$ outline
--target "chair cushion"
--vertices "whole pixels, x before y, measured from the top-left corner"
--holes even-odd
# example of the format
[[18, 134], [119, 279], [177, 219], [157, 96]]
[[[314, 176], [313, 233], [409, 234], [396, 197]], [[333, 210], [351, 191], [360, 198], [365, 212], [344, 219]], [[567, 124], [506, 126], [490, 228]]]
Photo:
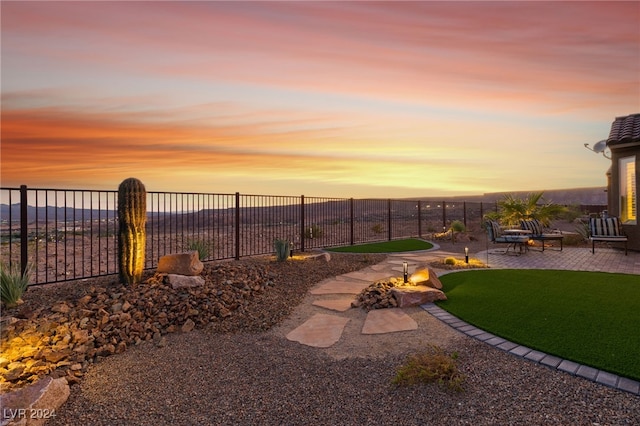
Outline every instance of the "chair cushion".
[[502, 235], [504, 236], [497, 237], [495, 240], [496, 243], [525, 243], [529, 241], [529, 236], [517, 235]]
[[619, 219], [616, 217], [610, 217], [608, 218], [590, 218], [590, 230], [591, 236], [621, 236], [624, 234], [621, 233]]
[[539, 220], [535, 219], [531, 219], [533, 220], [522, 220], [520, 221], [521, 227], [521, 229], [531, 231], [532, 235], [541, 235], [543, 232], [543, 228], [542, 224]]
[[489, 240], [494, 241], [502, 234], [500, 226], [496, 221], [487, 221], [486, 226], [487, 230], [489, 234]]

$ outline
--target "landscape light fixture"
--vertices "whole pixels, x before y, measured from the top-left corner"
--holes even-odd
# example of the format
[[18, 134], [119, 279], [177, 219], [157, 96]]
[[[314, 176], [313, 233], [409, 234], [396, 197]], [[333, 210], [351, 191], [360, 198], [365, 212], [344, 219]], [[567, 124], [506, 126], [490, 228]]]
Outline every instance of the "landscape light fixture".
[[466, 247], [464, 248], [465, 256], [465, 263], [468, 264], [469, 262], [469, 251], [468, 247]]
[[290, 243], [290, 251], [289, 255], [291, 259], [292, 258], [294, 254], [294, 244], [292, 240]]
[[403, 281], [405, 284], [408, 283], [408, 264], [405, 260], [405, 262], [403, 262]]
[[598, 154], [601, 153], [605, 158], [610, 159], [612, 158], [604, 151], [607, 149], [607, 140], [602, 140], [594, 144], [593, 148], [589, 147], [589, 144], [587, 143], [584, 144], [584, 147], [593, 152]]

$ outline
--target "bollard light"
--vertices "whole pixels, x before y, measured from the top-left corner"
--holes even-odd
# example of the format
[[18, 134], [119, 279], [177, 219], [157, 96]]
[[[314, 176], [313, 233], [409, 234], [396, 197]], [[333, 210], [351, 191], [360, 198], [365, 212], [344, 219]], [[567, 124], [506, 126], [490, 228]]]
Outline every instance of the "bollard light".
[[464, 248], [465, 256], [465, 263], [469, 264], [469, 258], [468, 253], [469, 255], [469, 251], [468, 247], [466, 247]]
[[291, 259], [293, 257], [294, 253], [294, 244], [292, 240], [290, 243], [290, 252], [289, 254]]
[[405, 260], [405, 262], [403, 262], [403, 281], [404, 283], [408, 283], [408, 264]]

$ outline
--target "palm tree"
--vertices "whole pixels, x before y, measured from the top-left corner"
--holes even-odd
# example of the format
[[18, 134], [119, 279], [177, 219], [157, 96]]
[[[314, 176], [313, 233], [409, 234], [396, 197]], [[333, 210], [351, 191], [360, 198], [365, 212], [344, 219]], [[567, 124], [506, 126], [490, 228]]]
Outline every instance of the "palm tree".
[[517, 198], [511, 194], [505, 195], [503, 199], [498, 202], [498, 216], [502, 223], [509, 226], [517, 226], [522, 219], [537, 219], [545, 226], [549, 226], [551, 220], [557, 217], [562, 213], [566, 211], [566, 207], [557, 204], [544, 202], [543, 192], [537, 192], [535, 193], [529, 193], [526, 198], [522, 199]]

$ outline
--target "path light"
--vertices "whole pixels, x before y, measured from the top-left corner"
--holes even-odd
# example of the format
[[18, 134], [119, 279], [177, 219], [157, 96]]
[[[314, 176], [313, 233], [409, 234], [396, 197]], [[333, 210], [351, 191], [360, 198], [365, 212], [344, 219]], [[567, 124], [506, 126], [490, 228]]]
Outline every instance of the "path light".
[[290, 243], [290, 257], [292, 258], [294, 254], [294, 244], [292, 240]]
[[468, 247], [466, 247], [464, 248], [465, 256], [465, 263], [469, 264], [469, 257], [468, 255], [469, 251]]
[[404, 283], [408, 283], [408, 264], [405, 260], [405, 262], [403, 262], [403, 279]]
[[310, 227], [309, 230], [310, 239], [313, 239], [313, 227]]

